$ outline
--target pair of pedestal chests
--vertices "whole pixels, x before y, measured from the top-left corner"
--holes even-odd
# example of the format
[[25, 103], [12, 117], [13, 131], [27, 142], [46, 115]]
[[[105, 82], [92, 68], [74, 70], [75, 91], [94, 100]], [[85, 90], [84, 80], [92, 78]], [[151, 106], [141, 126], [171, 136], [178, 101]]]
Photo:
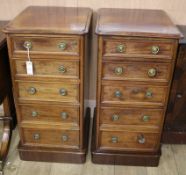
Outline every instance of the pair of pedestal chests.
[[[7, 35], [7, 39], [13, 86], [13, 91], [17, 114], [20, 139], [18, 148], [21, 159], [26, 160], [81, 163], [85, 162], [88, 144], [89, 132], [90, 110], [87, 105], [88, 93], [90, 50], [90, 31], [92, 12], [89, 8], [55, 7], [34, 7], [29, 7], [8, 24], [4, 30]], [[160, 142], [165, 114], [176, 58], [178, 40], [182, 35], [164, 12], [159, 10], [101, 9], [97, 13], [97, 22], [96, 26], [98, 59], [96, 108], [94, 114], [92, 138], [92, 162], [97, 163], [157, 166], [160, 158]]]

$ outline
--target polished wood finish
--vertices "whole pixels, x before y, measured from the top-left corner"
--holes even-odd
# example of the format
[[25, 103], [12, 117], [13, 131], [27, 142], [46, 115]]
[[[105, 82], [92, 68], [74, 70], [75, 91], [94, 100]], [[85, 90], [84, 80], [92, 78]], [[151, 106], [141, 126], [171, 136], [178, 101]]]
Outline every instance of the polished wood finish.
[[11, 21], [4, 31], [7, 33], [21, 33], [21, 34], [25, 33], [32, 34], [34, 30], [34, 32], [40, 34], [75, 34], [79, 35], [83, 34], [88, 33], [89, 29], [89, 24], [90, 26], [92, 12], [89, 8], [77, 7], [79, 8], [73, 7], [57, 7], [43, 6], [37, 7], [39, 6], [30, 6], [17, 16], [15, 20]]
[[142, 166], [146, 165], [151, 166], [157, 166], [158, 163], [160, 158], [161, 152], [161, 150], [158, 150], [158, 153], [155, 154], [151, 153], [144, 152], [143, 155], [143, 157], [141, 153], [128, 152], [118, 151], [116, 149], [107, 151], [105, 150], [100, 150], [96, 149], [96, 141], [95, 143], [96, 137], [96, 129], [97, 131], [96, 124], [96, 118], [97, 120], [96, 113], [96, 108], [94, 111], [93, 127], [92, 134], [91, 148], [92, 158], [92, 162], [98, 164], [102, 164], [121, 165], [131, 165]]
[[[17, 99], [18, 101], [27, 100], [31, 100], [48, 101], [48, 102], [52, 101], [63, 102], [67, 102], [71, 103], [78, 104], [79, 100], [79, 85], [77, 84], [69, 84], [62, 82], [55, 82], [57, 83], [49, 82], [35, 82], [29, 81], [31, 82], [23, 81], [16, 81], [15, 83], [15, 87], [20, 90], [19, 91], [17, 94]], [[62, 96], [60, 90], [63, 89], [66, 91], [66, 95]], [[30, 88], [34, 88], [36, 92], [33, 94], [30, 93]]]
[[[126, 87], [126, 85], [121, 83], [117, 85], [113, 85], [113, 83], [109, 83], [109, 84], [103, 82], [101, 99], [101, 103], [103, 104], [112, 105], [116, 104], [131, 105], [136, 104], [136, 105], [155, 106], [153, 105], [159, 106], [163, 106], [165, 102], [167, 95], [167, 87], [156, 86], [148, 85], [142, 85], [138, 84], [138, 85], [128, 83]], [[116, 92], [118, 92], [118, 90], [121, 94], [121, 96], [116, 96]], [[147, 96], [147, 94], [148, 92], [152, 94], [152, 96]]]
[[[150, 57], [156, 57], [154, 58], [161, 57], [166, 57], [164, 58], [171, 57], [172, 59], [171, 55], [173, 54], [174, 48], [174, 40], [161, 40], [155, 39], [147, 40], [144, 38], [137, 38], [131, 37], [127, 38], [127, 37], [124, 39], [120, 37], [115, 37], [111, 39], [108, 37], [103, 40], [104, 47], [103, 54], [105, 56], [128, 56], [133, 57], [137, 56]], [[152, 46], [157, 46], [159, 47], [159, 51], [158, 54], [153, 54], [152, 51]], [[123, 45], [124, 47], [124, 52], [122, 52], [122, 53], [117, 50], [117, 46], [120, 46], [118, 45]]]
[[165, 113], [167, 105], [177, 51], [178, 40], [182, 35], [163, 11], [157, 10], [101, 9], [98, 12], [96, 32], [98, 36], [98, 69], [97, 92], [97, 104], [95, 124], [95, 134], [93, 137], [92, 159], [94, 163], [103, 163], [124, 164], [150, 166], [157, 166], [160, 158], [160, 142]]
[[105, 9], [100, 9], [98, 12], [99, 14], [97, 22], [96, 33], [102, 35], [111, 35], [132, 36], [146, 37], [165, 38], [178, 38], [181, 36], [179, 31], [175, 26], [168, 16], [164, 11], [160, 10], [138, 9], [117, 9], [117, 11], [114, 9], [109, 9], [103, 8]]
[[[137, 152], [144, 151], [146, 152], [151, 151], [156, 151], [159, 145], [158, 146], [157, 140], [159, 140], [159, 134], [151, 133], [144, 133], [143, 136], [145, 139], [145, 143], [140, 143], [138, 142], [138, 138], [141, 134], [141, 132], [129, 132], [123, 131], [125, 132], [113, 131], [104, 131], [100, 133], [100, 151], [101, 149], [108, 150], [118, 150], [134, 151], [139, 151]], [[115, 143], [112, 142], [112, 138], [116, 136], [117, 138], [117, 142]]]
[[40, 104], [39, 106], [36, 104], [25, 104], [21, 105], [21, 104], [16, 107], [19, 108], [21, 122], [32, 123], [39, 123], [37, 122], [46, 123], [52, 123], [64, 125], [67, 123], [70, 123], [74, 125], [79, 125], [79, 107], [71, 106], [52, 105], [44, 105]]
[[[86, 113], [87, 104], [85, 102], [87, 98], [88, 92], [87, 76], [85, 70], [88, 65], [89, 59], [88, 44], [89, 34], [88, 36], [91, 18], [91, 10], [87, 8], [49, 7], [37, 7], [31, 6], [26, 9], [5, 27], [4, 31], [7, 35], [11, 69], [14, 89], [14, 95], [19, 124], [19, 130], [20, 138], [19, 151], [21, 159], [28, 160], [55, 161], [84, 163], [87, 147], [84, 143], [87, 138], [86, 134], [88, 127], [85, 131], [85, 122], [84, 117]], [[33, 64], [33, 75], [28, 75], [26, 71], [26, 61], [28, 61], [28, 54]], [[46, 157], [51, 155], [51, 159]], [[72, 159], [74, 155], [74, 161]]]
[[87, 108], [86, 110], [86, 114], [84, 120], [84, 134], [85, 132], [83, 146], [84, 149], [77, 151], [76, 150], [78, 149], [70, 148], [62, 148], [56, 147], [55, 149], [48, 147], [43, 147], [37, 146], [39, 147], [34, 147], [29, 145], [27, 146], [23, 146], [20, 142], [18, 146], [20, 157], [22, 160], [33, 161], [52, 162], [63, 162], [68, 163], [66, 162], [73, 163], [81, 163], [86, 161], [86, 154], [88, 150], [86, 149], [88, 146], [89, 135], [90, 115], [90, 108]]
[[[123, 63], [122, 61], [118, 61], [117, 63], [109, 61], [105, 61], [103, 64], [103, 79], [108, 80], [131, 80], [136, 81], [134, 80], [143, 81], [148, 81], [157, 82], [168, 83], [168, 81], [171, 75], [171, 63], [162, 63], [160, 64], [152, 62], [148, 62], [147, 64], [143, 62], [138, 61], [134, 62], [129, 62]], [[154, 70], [156, 71], [154, 76], [150, 76], [148, 72], [152, 69], [156, 69]], [[122, 69], [122, 73], [117, 73], [117, 68]], [[134, 73], [135, 71], [135, 75]]]
[[136, 125], [136, 128], [138, 125], [149, 126], [150, 128], [155, 127], [159, 128], [159, 127], [162, 122], [164, 112], [163, 109], [147, 109], [137, 108], [111, 107], [102, 107], [100, 113], [100, 122], [101, 126], [105, 124], [116, 124], [117, 126], [122, 125]]
[[[65, 61], [60, 60], [56, 60], [44, 59], [42, 60], [38, 59], [34, 59], [33, 61], [34, 67], [34, 71], [35, 75], [39, 78], [45, 77], [58, 78], [69, 78], [78, 79], [79, 77], [79, 61], [74, 61], [76, 60], [71, 61], [63, 60]], [[15, 59], [15, 62], [16, 76], [21, 77], [25, 77], [27, 73], [26, 72], [26, 66], [25, 59]], [[47, 61], [47, 65], [46, 63]]]
[[186, 113], [186, 108], [185, 110], [186, 102], [186, 52], [186, 26], [178, 26], [178, 27], [185, 37], [184, 38], [180, 40], [179, 45], [175, 70], [173, 79], [173, 83], [171, 89], [170, 97], [166, 114], [166, 118], [165, 122], [163, 135], [162, 140], [163, 143], [181, 144], [186, 143], [186, 117], [185, 119]]
[[[64, 130], [52, 128], [41, 128], [44, 127], [40, 125], [38, 129], [36, 124], [36, 126], [33, 128], [27, 128], [28, 126], [24, 128], [21, 128], [23, 136], [23, 145], [27, 146], [32, 145], [44, 147], [52, 147], [52, 148], [56, 147], [71, 148], [75, 148], [75, 149], [79, 148], [79, 132], [75, 130]], [[38, 139], [36, 138], [39, 137]], [[64, 136], [64, 141], [63, 139]]]
[[12, 91], [12, 85], [10, 75], [9, 65], [8, 58], [8, 54], [5, 35], [1, 32], [2, 28], [9, 22], [7, 21], [0, 21], [0, 105], [3, 105], [3, 110], [4, 116], [0, 116], [0, 122], [4, 123], [3, 124], [1, 141], [0, 146], [0, 173], [3, 173], [3, 169], [6, 161], [10, 143], [12, 131], [16, 124], [15, 108], [14, 105]]
[[[31, 53], [36, 54], [42, 54], [46, 55], [49, 53], [59, 55], [66, 55], [79, 56], [79, 47], [80, 47], [79, 43], [80, 38], [78, 37], [51, 37], [53, 38], [45, 36], [41, 37], [26, 37], [22, 36], [22, 37], [16, 35], [16, 36], [12, 38], [13, 48], [12, 53], [13, 51], [13, 56], [21, 55], [22, 54], [26, 54], [25, 48], [22, 46], [24, 46], [24, 42], [27, 41], [31, 42], [34, 47], [32, 47], [31, 52]], [[62, 50], [59, 46], [60, 43], [65, 43], [66, 45], [64, 50]]]

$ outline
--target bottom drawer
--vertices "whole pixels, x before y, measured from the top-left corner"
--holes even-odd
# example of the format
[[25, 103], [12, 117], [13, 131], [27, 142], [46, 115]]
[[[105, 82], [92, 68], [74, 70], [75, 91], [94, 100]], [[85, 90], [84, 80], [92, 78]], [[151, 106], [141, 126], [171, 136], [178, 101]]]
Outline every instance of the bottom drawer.
[[23, 143], [24, 145], [35, 146], [54, 147], [74, 148], [79, 148], [79, 131], [77, 130], [68, 130], [50, 129], [42, 128], [37, 129], [33, 128], [22, 128], [22, 135]]
[[100, 145], [101, 149], [113, 150], [134, 151], [154, 151], [158, 149], [159, 147], [159, 142], [160, 134], [154, 133], [148, 133], [136, 132], [118, 131], [104, 131], [100, 133]]

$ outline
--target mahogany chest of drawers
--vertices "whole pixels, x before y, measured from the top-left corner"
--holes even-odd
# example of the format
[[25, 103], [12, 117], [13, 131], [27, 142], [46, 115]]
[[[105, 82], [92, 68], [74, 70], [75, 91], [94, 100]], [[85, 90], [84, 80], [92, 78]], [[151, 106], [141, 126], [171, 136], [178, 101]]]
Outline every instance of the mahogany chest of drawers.
[[98, 55], [97, 102], [94, 119], [92, 143], [92, 160], [94, 163], [117, 164], [152, 166], [157, 166], [160, 158], [160, 142], [165, 114], [176, 56], [178, 40], [182, 35], [164, 12], [159, 10], [140, 10], [118, 9], [99, 9], [98, 14], [96, 32], [98, 36]]
[[181, 144], [186, 143], [186, 26], [178, 26], [178, 27], [185, 37], [179, 41], [178, 51], [176, 65], [174, 73], [172, 87], [171, 86], [170, 96], [167, 109], [164, 127], [163, 135], [162, 139], [163, 143], [176, 143]]
[[[3, 31], [7, 34], [7, 38], [12, 76], [14, 97], [16, 105], [20, 137], [20, 143], [18, 147], [21, 159], [26, 160], [66, 162], [83, 163], [85, 159], [88, 128], [88, 123], [85, 124], [85, 113], [87, 105], [85, 100], [88, 96], [87, 73], [85, 76], [85, 71], [88, 61], [88, 35], [92, 13], [90, 9], [86, 8], [48, 7], [36, 7], [32, 6], [27, 8], [10, 23]], [[89, 115], [89, 108], [86, 115]], [[26, 63], [30, 61], [28, 66]]]

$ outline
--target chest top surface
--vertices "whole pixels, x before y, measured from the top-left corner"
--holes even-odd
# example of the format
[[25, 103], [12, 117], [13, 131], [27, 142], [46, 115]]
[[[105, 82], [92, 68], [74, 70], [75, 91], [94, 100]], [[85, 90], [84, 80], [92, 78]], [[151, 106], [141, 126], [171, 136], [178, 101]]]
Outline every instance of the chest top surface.
[[30, 6], [17, 16], [13, 21], [8, 24], [4, 30], [5, 33], [32, 33], [53, 34], [84, 34], [88, 32], [89, 27], [91, 18], [91, 14], [92, 12], [89, 8], [75, 7], [50, 7], [34, 6]]
[[178, 29], [173, 23], [164, 11], [160, 10], [135, 9], [115, 9], [103, 8], [98, 11], [98, 18], [97, 22], [96, 33], [100, 35], [110, 35], [131, 36], [152, 37], [173, 38], [178, 38], [183, 37], [181, 33]]

